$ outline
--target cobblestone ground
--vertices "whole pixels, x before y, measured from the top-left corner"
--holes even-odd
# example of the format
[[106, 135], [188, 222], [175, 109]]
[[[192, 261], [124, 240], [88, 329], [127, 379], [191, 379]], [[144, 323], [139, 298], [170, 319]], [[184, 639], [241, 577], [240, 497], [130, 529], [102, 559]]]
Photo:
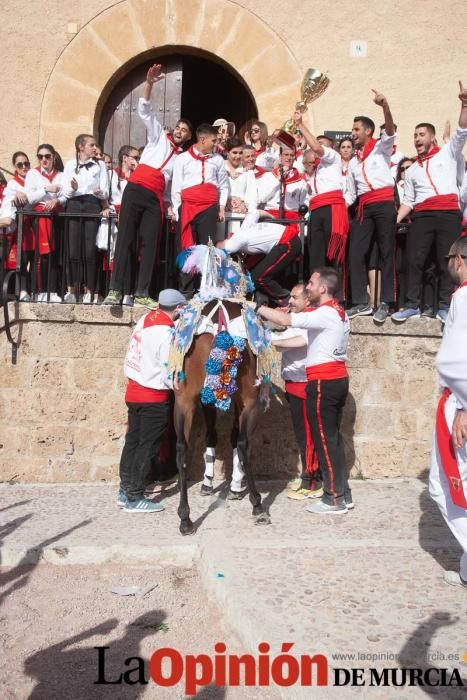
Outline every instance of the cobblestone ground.
[[[198, 484], [190, 489], [191, 514], [199, 529], [193, 537], [182, 538], [177, 528], [178, 495], [174, 487], [161, 496], [167, 509], [159, 515], [140, 517], [118, 511], [115, 504], [116, 485], [0, 485], [1, 564], [0, 620], [4, 653], [2, 697], [47, 699], [51, 698], [150, 697], [184, 698], [182, 686], [162, 691], [154, 686], [94, 686], [96, 645], [110, 645], [109, 657], [118, 669], [123, 657], [138, 655], [148, 658], [154, 649], [163, 645], [178, 648], [183, 654], [212, 653], [215, 641], [225, 641], [228, 653], [256, 653], [259, 642], [269, 642], [271, 659], [280, 653], [282, 643], [293, 643], [291, 655], [322, 653], [328, 658], [332, 683], [335, 668], [362, 669], [366, 687], [204, 689], [197, 696], [208, 698], [297, 698], [421, 698], [429, 695], [454, 700], [465, 696], [465, 688], [397, 687], [370, 687], [370, 669], [411, 667], [442, 669], [456, 669], [467, 683], [467, 594], [443, 583], [443, 570], [457, 567], [460, 551], [427, 494], [425, 484], [417, 480], [353, 481], [355, 509], [346, 515], [320, 518], [306, 513], [303, 504], [285, 498], [285, 484], [276, 482], [260, 485], [272, 524], [254, 526], [249, 501], [227, 502], [225, 484], [218, 484], [212, 497], [200, 498]], [[137, 585], [147, 592], [145, 597], [122, 598], [109, 592], [116, 585]], [[432, 670], [431, 681], [441, 676]]]

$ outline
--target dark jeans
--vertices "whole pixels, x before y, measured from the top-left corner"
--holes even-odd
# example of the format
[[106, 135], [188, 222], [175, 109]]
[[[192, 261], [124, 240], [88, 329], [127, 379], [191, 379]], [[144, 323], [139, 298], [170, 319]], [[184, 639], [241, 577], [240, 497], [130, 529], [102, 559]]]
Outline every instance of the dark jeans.
[[434, 244], [435, 248], [434, 257], [440, 274], [439, 283], [439, 308], [448, 310], [453, 289], [453, 285], [448, 270], [448, 264], [445, 258], [453, 242], [461, 235], [461, 213], [454, 211], [428, 211], [413, 214], [411, 226], [408, 233], [407, 252], [407, 283], [406, 306], [412, 308], [419, 308], [421, 301], [422, 279], [426, 261]]
[[[195, 245], [202, 244], [207, 245], [210, 237], [215, 244], [217, 241], [217, 227], [219, 210], [219, 206], [216, 204], [209, 207], [197, 215], [193, 220], [191, 224], [194, 242]], [[179, 289], [187, 298], [191, 297], [199, 288], [201, 279], [199, 274], [192, 275], [180, 272], [179, 275]], [[181, 251], [181, 211], [182, 207], [179, 208], [178, 232], [178, 250]]]
[[162, 229], [162, 215], [158, 198], [153, 192], [140, 185], [128, 182], [123, 193], [119, 217], [117, 238], [110, 289], [123, 293], [127, 292], [129, 282], [135, 255], [139, 254], [141, 258], [135, 292], [135, 296], [148, 296], [151, 281], [156, 258], [158, 244]]
[[314, 270], [327, 264], [326, 252], [328, 247], [331, 234], [332, 222], [332, 218], [331, 205], [323, 206], [311, 212], [311, 224], [309, 236], [309, 257], [310, 275]]
[[251, 271], [251, 276], [257, 290], [265, 295], [271, 300], [279, 305], [285, 305], [289, 298], [290, 294], [289, 290], [283, 287], [277, 279], [287, 268], [301, 253], [301, 244], [299, 236], [295, 236], [292, 240], [282, 244], [276, 244], [271, 250]]
[[300, 477], [302, 482], [301, 487], [307, 489], [318, 489], [322, 487], [322, 476], [311, 434], [311, 429], [308, 421], [306, 407], [306, 400], [294, 395], [286, 393], [291, 413], [293, 428], [295, 436], [300, 452], [302, 467], [302, 471]]
[[344, 495], [348, 489], [348, 484], [345, 469], [345, 457], [342, 438], [340, 434], [340, 427], [343, 411], [349, 388], [349, 382], [348, 378], [329, 380], [316, 380], [308, 382], [306, 390], [307, 396], [307, 413], [315, 446], [323, 476], [323, 501], [329, 505], [337, 505], [344, 503]]
[[[97, 218], [70, 218], [68, 222], [68, 267], [67, 282], [69, 287], [78, 287], [84, 281], [85, 286], [93, 293], [95, 289], [97, 268], [97, 259], [96, 236], [100, 221], [101, 204], [99, 199], [92, 195], [72, 197], [67, 204], [66, 209], [67, 213], [85, 214], [95, 214]], [[81, 272], [84, 264], [84, 276]]]
[[369, 204], [364, 207], [364, 216], [361, 222], [356, 218], [352, 221], [350, 231], [349, 256], [349, 262], [351, 286], [351, 297], [354, 305], [368, 303], [369, 299], [367, 290], [368, 282], [368, 272], [367, 261], [373, 240], [377, 242], [381, 264], [381, 300], [389, 304], [394, 304], [396, 297], [395, 259], [395, 231], [396, 213], [394, 201]]
[[168, 425], [169, 419], [170, 401], [158, 403], [127, 403], [128, 411], [128, 431], [126, 435], [125, 442], [120, 461], [120, 474], [121, 488], [131, 501], [143, 498], [146, 481], [146, 477], [150, 468], [152, 458], [159, 453], [161, 442]]

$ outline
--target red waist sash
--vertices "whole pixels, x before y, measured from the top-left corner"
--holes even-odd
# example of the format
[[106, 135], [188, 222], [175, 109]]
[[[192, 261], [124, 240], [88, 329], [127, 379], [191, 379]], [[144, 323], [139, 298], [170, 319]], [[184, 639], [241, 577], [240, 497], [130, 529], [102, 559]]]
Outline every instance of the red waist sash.
[[195, 244], [191, 225], [195, 217], [210, 207], [218, 203], [218, 191], [216, 186], [212, 183], [204, 183], [186, 188], [181, 191], [181, 199], [182, 203], [181, 210], [181, 245], [183, 250]]
[[125, 396], [125, 401], [131, 403], [162, 403], [169, 400], [170, 396], [170, 390], [161, 390], [145, 387], [133, 380], [129, 378]]
[[296, 382], [285, 380], [285, 389], [287, 393], [302, 399], [306, 399], [306, 387], [307, 383], [306, 381]]
[[357, 211], [357, 215], [359, 222], [363, 221], [364, 211], [364, 207], [369, 204], [390, 201], [394, 202], [394, 190], [392, 186], [387, 186], [373, 190], [371, 190], [359, 196]]
[[328, 259], [334, 260], [341, 265], [345, 259], [346, 246], [349, 229], [348, 214], [346, 205], [341, 190], [335, 190], [320, 194], [310, 199], [309, 206], [310, 212], [324, 206], [331, 206], [331, 234], [326, 255]]
[[348, 377], [348, 374], [345, 362], [337, 361], [333, 361], [324, 363], [306, 368], [306, 374], [308, 381], [319, 380], [330, 380], [344, 378]]
[[445, 405], [451, 393], [449, 389], [445, 388], [438, 404], [436, 416], [436, 432], [437, 444], [443, 470], [447, 479], [452, 500], [455, 505], [461, 508], [467, 508], [467, 500], [464, 491], [461, 477], [452, 441], [452, 437], [446, 420], [445, 411]]
[[443, 195], [437, 195], [428, 198], [414, 207], [414, 212], [425, 211], [453, 211], [451, 210], [459, 211], [459, 200], [457, 194], [445, 194]]
[[144, 164], [138, 164], [138, 165], [129, 177], [128, 181], [141, 186], [151, 191], [157, 198], [159, 202], [162, 221], [164, 217], [164, 208], [163, 195], [165, 187], [165, 179], [163, 174], [160, 170]]
[[[283, 233], [277, 244], [282, 244], [287, 243], [294, 238], [300, 233], [300, 227], [296, 223], [291, 223], [286, 225]], [[285, 219], [296, 220], [300, 219], [300, 215], [294, 211], [289, 210], [284, 212], [283, 217]], [[265, 210], [275, 218], [281, 218], [279, 210], [273, 209]]]

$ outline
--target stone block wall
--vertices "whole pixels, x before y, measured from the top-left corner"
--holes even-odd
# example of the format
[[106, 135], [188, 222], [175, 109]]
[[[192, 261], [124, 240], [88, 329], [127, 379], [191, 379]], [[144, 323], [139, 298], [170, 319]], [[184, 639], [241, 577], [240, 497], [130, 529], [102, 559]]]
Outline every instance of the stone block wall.
[[[20, 341], [17, 364], [11, 364], [11, 350], [0, 318], [0, 481], [70, 482], [116, 479], [125, 428], [124, 381], [122, 363], [132, 326], [142, 311], [64, 305], [10, 304], [10, 315], [14, 322], [12, 332]], [[349, 468], [354, 476], [371, 477], [417, 476], [429, 466], [431, 439], [438, 388], [433, 365], [441, 334], [440, 323], [424, 318], [398, 328], [389, 321], [382, 328], [376, 327], [370, 318], [353, 319], [350, 349], [350, 391], [343, 422], [343, 433]], [[286, 400], [280, 388], [270, 410], [262, 415], [253, 441], [253, 457], [256, 473], [266, 477], [294, 476], [297, 472], [299, 461]], [[219, 415], [218, 473], [228, 473], [231, 466], [229, 439], [233, 416]], [[200, 474], [204, 429], [199, 415], [195, 423], [192, 479]]]

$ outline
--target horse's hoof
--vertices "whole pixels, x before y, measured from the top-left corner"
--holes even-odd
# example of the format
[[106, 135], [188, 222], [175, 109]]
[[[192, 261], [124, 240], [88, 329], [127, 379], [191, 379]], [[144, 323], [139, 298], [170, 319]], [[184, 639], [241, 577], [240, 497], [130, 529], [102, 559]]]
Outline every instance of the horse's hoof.
[[254, 517], [259, 516], [264, 512], [261, 504], [257, 505], [254, 505], [253, 507], [252, 514]]
[[201, 485], [200, 494], [202, 496], [207, 496], [211, 495], [213, 491], [213, 488], [214, 487], [203, 484]]
[[196, 528], [191, 520], [187, 520], [189, 521], [181, 521], [179, 529], [181, 534], [185, 536], [187, 535], [191, 535], [195, 534], [196, 530]]
[[227, 497], [227, 500], [242, 500], [246, 494], [246, 490], [239, 492], [229, 490]]
[[262, 513], [256, 516], [255, 517], [255, 525], [267, 525], [271, 524], [271, 519], [269, 515], [265, 512], [262, 512]]

